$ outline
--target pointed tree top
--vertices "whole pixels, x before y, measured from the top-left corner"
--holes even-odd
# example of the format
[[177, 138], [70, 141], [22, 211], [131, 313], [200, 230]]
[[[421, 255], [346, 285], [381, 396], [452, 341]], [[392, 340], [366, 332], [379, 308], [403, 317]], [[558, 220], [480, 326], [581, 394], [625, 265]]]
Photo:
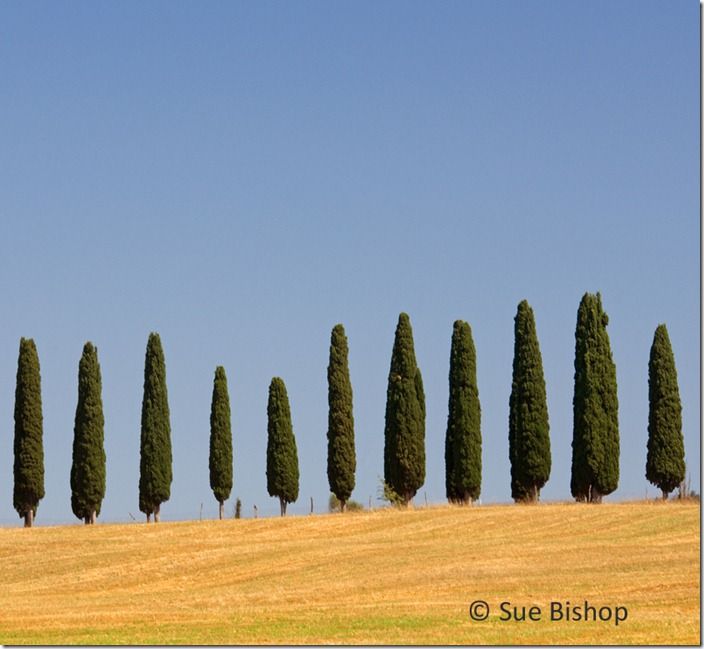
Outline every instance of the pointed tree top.
[[669, 334], [665, 323], [660, 323], [656, 328], [654, 336], [654, 339], [658, 340], [669, 341]]

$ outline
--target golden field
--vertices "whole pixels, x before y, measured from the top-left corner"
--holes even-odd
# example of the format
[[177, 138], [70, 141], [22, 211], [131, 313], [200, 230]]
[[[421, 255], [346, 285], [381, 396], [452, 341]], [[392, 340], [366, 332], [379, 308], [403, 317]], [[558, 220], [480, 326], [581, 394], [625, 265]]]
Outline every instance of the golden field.
[[[468, 508], [441, 506], [404, 511], [390, 510], [304, 517], [169, 523], [0, 529], [0, 642], [7, 644], [124, 644], [216, 644], [281, 643], [430, 644], [699, 643], [700, 505], [676, 501], [592, 505], [548, 504], [533, 506], [489, 505]], [[585, 599], [597, 606], [626, 606], [629, 617], [617, 626], [612, 621], [549, 621], [551, 600], [583, 605]], [[540, 621], [501, 621], [499, 603], [542, 608]], [[492, 609], [488, 620], [472, 622], [467, 611], [471, 602], [484, 599]]]

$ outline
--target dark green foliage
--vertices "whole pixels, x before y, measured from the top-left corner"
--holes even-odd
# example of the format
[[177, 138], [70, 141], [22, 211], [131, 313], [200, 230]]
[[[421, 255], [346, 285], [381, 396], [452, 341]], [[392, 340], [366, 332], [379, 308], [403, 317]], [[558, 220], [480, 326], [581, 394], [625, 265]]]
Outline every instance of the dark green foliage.
[[482, 462], [481, 413], [476, 374], [476, 352], [469, 323], [458, 320], [453, 325], [450, 362], [448, 417], [445, 444], [446, 495], [450, 503], [469, 503], [478, 498], [481, 490]]
[[[420, 415], [420, 423], [419, 427], [420, 435], [422, 441], [421, 446], [421, 450], [423, 462], [423, 478], [418, 488], [423, 485], [425, 472], [425, 454], [424, 439], [425, 431], [426, 409], [424, 387], [422, 376], [420, 368], [416, 368], [414, 378], [415, 392], [418, 404]], [[410, 343], [413, 344], [412, 338]]]
[[219, 366], [215, 371], [211, 408], [210, 425], [209, 469], [210, 473], [210, 485], [214, 495], [221, 507], [220, 518], [222, 518], [222, 504], [229, 498], [233, 484], [233, 458], [231, 424], [231, 414], [226, 375], [223, 367]]
[[285, 516], [287, 503], [297, 501], [299, 489], [299, 469], [296, 443], [292, 427], [289, 402], [285, 385], [281, 378], [274, 377], [270, 383], [267, 409], [268, 419], [267, 468], [267, 488], [269, 495], [279, 498], [281, 507], [281, 515]]
[[169, 499], [172, 479], [172, 454], [170, 434], [170, 421], [166, 380], [165, 360], [159, 335], [152, 332], [149, 337], [145, 356], [144, 393], [142, 406], [141, 431], [139, 497], [139, 509], [148, 516], [154, 514], [156, 523], [159, 519], [160, 505]]
[[541, 355], [533, 312], [527, 301], [523, 300], [518, 306], [514, 330], [515, 334], [512, 389], [510, 397], [509, 436], [509, 453], [511, 465], [511, 482], [512, 496], [516, 502], [531, 502], [539, 500], [539, 492], [549, 478], [551, 469], [551, 459], [547, 402]]
[[411, 325], [407, 314], [401, 312], [397, 325], [388, 381], [385, 423], [384, 481], [408, 504], [425, 481], [425, 401], [421, 374], [416, 362]]
[[234, 515], [235, 519], [240, 519], [241, 517], [242, 502], [238, 497], [236, 500], [235, 513]]
[[354, 489], [356, 464], [352, 399], [352, 388], [349, 375], [348, 362], [348, 344], [344, 329], [340, 323], [332, 329], [329, 362], [327, 371], [328, 383], [328, 403], [329, 407], [327, 436], [328, 442], [327, 473], [331, 492], [340, 500], [342, 512]]
[[575, 335], [575, 387], [573, 403], [574, 421], [572, 448], [572, 463], [571, 492], [577, 501], [600, 502], [602, 496], [611, 493], [617, 488], [619, 476], [619, 444], [616, 370], [612, 358], [609, 339], [606, 329], [608, 318], [602, 307], [601, 296], [586, 293], [580, 302]]
[[667, 498], [668, 494], [683, 482], [685, 475], [684, 445], [682, 431], [681, 405], [674, 357], [666, 326], [662, 323], [656, 329], [650, 352], [649, 365], [649, 407], [646, 478], [663, 491], [663, 498]]
[[33, 340], [22, 338], [20, 342], [16, 383], [14, 418], [15, 423], [14, 438], [14, 481], [13, 504], [20, 517], [25, 519], [25, 526], [31, 526], [36, 513], [39, 501], [45, 496], [44, 483], [43, 420], [42, 411], [40, 368], [36, 346]]
[[103, 444], [104, 440], [104, 419], [101, 393], [102, 389], [100, 366], [98, 360], [97, 349], [88, 341], [84, 346], [82, 356], [79, 363], [78, 382], [78, 400], [75, 417], [73, 448], [73, 460], [70, 479], [72, 493], [71, 502], [73, 513], [88, 524], [95, 523], [95, 517], [99, 515], [106, 485], [106, 458]]

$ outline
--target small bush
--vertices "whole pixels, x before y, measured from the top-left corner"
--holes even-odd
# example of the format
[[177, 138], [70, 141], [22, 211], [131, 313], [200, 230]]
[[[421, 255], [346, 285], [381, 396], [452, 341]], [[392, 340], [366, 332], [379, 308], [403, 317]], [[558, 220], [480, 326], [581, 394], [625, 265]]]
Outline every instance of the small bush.
[[386, 502], [395, 507], [402, 507], [406, 506], [406, 502], [404, 498], [395, 491], [392, 486], [381, 478], [380, 479], [380, 485], [379, 500]]
[[[328, 510], [330, 513], [339, 512], [341, 511], [341, 504], [339, 500], [335, 495], [336, 494], [331, 493], [329, 499], [328, 506]], [[346, 511], [364, 511], [364, 506], [358, 502], [350, 499], [346, 504]]]

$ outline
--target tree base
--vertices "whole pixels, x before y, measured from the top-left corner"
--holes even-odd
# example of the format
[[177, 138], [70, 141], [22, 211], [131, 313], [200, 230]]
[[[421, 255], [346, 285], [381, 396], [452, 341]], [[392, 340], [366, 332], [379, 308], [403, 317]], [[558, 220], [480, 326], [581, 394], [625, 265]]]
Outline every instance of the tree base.
[[514, 499], [517, 504], [536, 504], [539, 502], [540, 494], [540, 489], [536, 485], [532, 485], [526, 493], [519, 497], [515, 497]]
[[469, 506], [473, 505], [476, 499], [469, 494], [465, 494], [465, 495], [457, 497], [452, 498], [448, 498], [448, 503], [454, 505], [465, 506]]
[[575, 496], [576, 502], [583, 503], [583, 502], [595, 504], [600, 504], [602, 501], [603, 495], [597, 490], [591, 486], [590, 486], [586, 493], [580, 494]]

